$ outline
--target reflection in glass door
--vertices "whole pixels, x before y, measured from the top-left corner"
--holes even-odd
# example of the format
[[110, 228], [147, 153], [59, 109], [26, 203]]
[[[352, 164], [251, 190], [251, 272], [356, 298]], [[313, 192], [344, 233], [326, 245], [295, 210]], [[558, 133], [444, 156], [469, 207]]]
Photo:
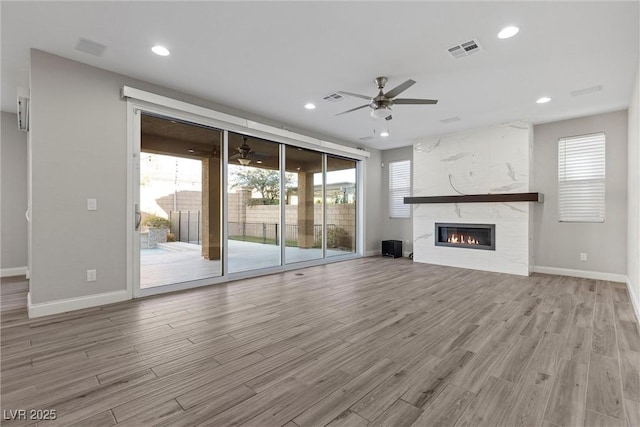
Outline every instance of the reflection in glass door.
[[281, 266], [280, 226], [281, 222], [280, 207], [280, 144], [256, 138], [228, 132], [228, 216], [227, 220], [228, 232], [228, 273], [234, 273]]
[[323, 258], [323, 199], [322, 194], [323, 178], [323, 153], [290, 146], [285, 147], [285, 173], [286, 181], [285, 186], [286, 192], [285, 199], [285, 260], [287, 264]]
[[327, 155], [326, 190], [326, 213], [327, 257], [347, 254], [356, 252], [357, 208], [357, 183], [356, 179], [357, 173], [357, 162], [353, 160]]
[[164, 117], [143, 113], [141, 117], [139, 196], [138, 210], [140, 251], [140, 289], [174, 284], [220, 276], [222, 272], [221, 251], [221, 190], [221, 131], [211, 128]]

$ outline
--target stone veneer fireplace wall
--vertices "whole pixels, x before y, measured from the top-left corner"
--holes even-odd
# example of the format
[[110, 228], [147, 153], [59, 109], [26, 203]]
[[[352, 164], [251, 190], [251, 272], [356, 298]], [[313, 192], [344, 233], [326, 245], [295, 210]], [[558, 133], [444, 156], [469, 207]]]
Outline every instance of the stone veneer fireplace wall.
[[[529, 275], [533, 264], [532, 238], [533, 212], [531, 202], [495, 202], [491, 203], [446, 203], [413, 205], [413, 227], [414, 261], [435, 264], [523, 275]], [[510, 193], [531, 192], [533, 148], [532, 127], [529, 123], [515, 122], [496, 126], [451, 134], [423, 140], [414, 145], [413, 197], [467, 194]], [[458, 247], [436, 246], [435, 223], [495, 224], [495, 250], [476, 250]]]

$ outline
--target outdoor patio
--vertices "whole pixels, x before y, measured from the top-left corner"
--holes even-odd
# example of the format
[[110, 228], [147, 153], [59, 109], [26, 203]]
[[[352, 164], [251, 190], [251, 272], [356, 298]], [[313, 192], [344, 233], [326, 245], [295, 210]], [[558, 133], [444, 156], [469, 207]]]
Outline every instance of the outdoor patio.
[[[202, 259], [200, 245], [181, 242], [171, 242], [169, 243], [159, 243], [155, 249], [142, 249], [140, 259], [140, 288], [147, 288], [221, 276], [221, 262]], [[271, 267], [280, 266], [280, 246], [234, 240], [229, 240], [228, 244], [229, 258], [229, 272], [234, 273]], [[308, 249], [303, 249], [296, 247], [285, 247], [287, 264], [318, 259], [322, 259], [322, 250], [314, 248]], [[326, 251], [328, 257], [348, 254], [344, 251], [332, 249]]]

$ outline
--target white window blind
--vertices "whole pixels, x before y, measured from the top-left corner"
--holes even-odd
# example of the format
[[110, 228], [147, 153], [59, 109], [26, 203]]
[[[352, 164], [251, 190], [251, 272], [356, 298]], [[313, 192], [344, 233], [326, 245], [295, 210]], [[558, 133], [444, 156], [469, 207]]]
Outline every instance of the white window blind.
[[391, 218], [410, 218], [410, 205], [404, 203], [404, 197], [411, 197], [411, 163], [408, 159], [404, 161], [389, 162], [389, 212]]
[[559, 222], [604, 222], [605, 218], [605, 133], [563, 138], [559, 139], [558, 150], [559, 209]]

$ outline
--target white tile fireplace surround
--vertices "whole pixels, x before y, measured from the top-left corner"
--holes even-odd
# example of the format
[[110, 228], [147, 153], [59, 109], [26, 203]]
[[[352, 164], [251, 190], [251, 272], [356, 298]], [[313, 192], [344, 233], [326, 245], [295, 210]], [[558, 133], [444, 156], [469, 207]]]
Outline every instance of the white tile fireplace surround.
[[[413, 215], [414, 262], [419, 262], [522, 275], [529, 275], [533, 264], [532, 237], [533, 211], [531, 202], [493, 202], [489, 203], [457, 203], [413, 204]], [[423, 140], [414, 145], [413, 197], [470, 194], [524, 193], [532, 191], [530, 187], [533, 157], [532, 152], [532, 126], [528, 123], [518, 122], [451, 134], [436, 138]], [[435, 223], [495, 224], [495, 250], [477, 250], [461, 247], [435, 246]]]

